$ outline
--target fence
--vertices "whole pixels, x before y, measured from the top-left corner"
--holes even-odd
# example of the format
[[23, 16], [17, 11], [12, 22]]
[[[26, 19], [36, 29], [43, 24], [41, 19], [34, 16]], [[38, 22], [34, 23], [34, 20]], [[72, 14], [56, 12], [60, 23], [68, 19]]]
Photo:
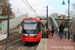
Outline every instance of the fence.
[[68, 30], [64, 30], [63, 35], [63, 37], [69, 39], [67, 38], [72, 39], [71, 36], [72, 38], [72, 32], [70, 30], [68, 35]]

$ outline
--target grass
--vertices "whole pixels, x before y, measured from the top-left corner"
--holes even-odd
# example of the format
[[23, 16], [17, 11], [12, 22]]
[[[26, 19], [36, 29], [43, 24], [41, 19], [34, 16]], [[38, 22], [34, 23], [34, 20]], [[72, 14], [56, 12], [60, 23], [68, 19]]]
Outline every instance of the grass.
[[11, 33], [8, 35], [13, 35], [19, 32], [14, 32], [16, 33]]
[[20, 33], [21, 34], [11, 36], [10, 38], [9, 36], [9, 39], [13, 38], [17, 36], [20, 36], [22, 34]]
[[14, 28], [10, 30], [15, 30], [19, 28]]

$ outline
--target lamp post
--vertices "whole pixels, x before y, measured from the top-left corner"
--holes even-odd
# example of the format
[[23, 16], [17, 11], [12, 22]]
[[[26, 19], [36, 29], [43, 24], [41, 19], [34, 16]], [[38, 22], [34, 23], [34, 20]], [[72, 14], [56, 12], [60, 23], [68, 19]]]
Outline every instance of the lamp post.
[[[70, 0], [68, 0], [68, 39], [70, 38], [69, 35], [70, 37], [69, 30], [69, 23], [70, 11]], [[64, 0], [63, 1], [62, 5], [66, 5], [65, 4]]]
[[47, 15], [46, 13], [47, 21], [47, 39], [48, 37], [48, 6], [46, 6], [47, 8]]

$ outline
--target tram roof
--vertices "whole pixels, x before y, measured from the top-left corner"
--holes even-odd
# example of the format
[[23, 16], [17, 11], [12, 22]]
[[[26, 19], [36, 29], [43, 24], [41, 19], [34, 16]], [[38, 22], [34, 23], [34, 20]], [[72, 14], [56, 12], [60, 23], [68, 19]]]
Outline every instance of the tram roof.
[[34, 17], [26, 17], [22, 20], [27, 19], [36, 19], [38, 21], [36, 22], [40, 22], [42, 21], [38, 18]]

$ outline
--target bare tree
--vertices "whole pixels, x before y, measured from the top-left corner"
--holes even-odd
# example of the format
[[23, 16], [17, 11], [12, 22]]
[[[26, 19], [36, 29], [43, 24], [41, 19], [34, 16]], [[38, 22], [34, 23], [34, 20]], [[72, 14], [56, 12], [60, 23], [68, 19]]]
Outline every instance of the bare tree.
[[72, 6], [75, 11], [75, 1], [73, 4], [72, 2]]
[[[7, 7], [8, 1], [9, 0], [0, 0], [1, 3], [3, 3], [2, 8], [2, 16], [7, 16], [8, 15], [7, 10], [8, 12], [8, 5]], [[15, 15], [11, 9], [11, 6], [10, 9], [10, 16], [14, 16], [15, 16]], [[13, 18], [15, 17], [12, 17]], [[11, 18], [11, 17], [10, 17], [10, 18]]]
[[48, 16], [54, 16], [52, 17], [57, 18], [58, 14], [59, 13], [53, 13]]
[[64, 14], [62, 14], [61, 13], [60, 18], [66, 18], [68, 17]]
[[75, 16], [75, 1], [73, 4], [72, 2], [72, 8], [73, 6], [72, 14], [74, 18]]
[[[72, 4], [73, 9], [71, 10], [70, 11], [70, 18], [73, 17], [75, 17], [75, 2], [73, 3]], [[68, 14], [68, 10], [66, 10], [65, 13]]]

